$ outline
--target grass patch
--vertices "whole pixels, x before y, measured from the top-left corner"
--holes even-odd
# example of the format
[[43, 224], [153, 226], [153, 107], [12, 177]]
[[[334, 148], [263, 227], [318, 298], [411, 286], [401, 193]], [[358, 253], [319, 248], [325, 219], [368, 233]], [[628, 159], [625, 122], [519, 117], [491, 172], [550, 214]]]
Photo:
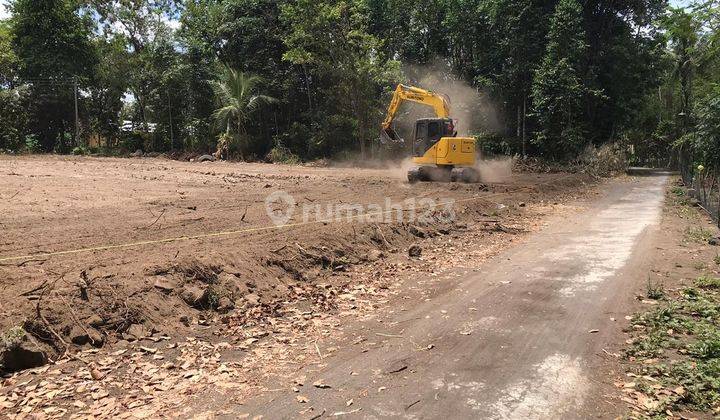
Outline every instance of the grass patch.
[[684, 197], [686, 194], [685, 189], [679, 186], [675, 186], [670, 189], [671, 193], [677, 197]]
[[694, 216], [692, 207], [690, 202], [690, 198], [687, 194], [686, 190], [682, 187], [678, 186], [675, 186], [670, 189], [669, 194], [669, 199], [676, 208], [677, 212], [680, 217], [688, 219]]
[[716, 265], [720, 265], [720, 255], [716, 255], [713, 260]]
[[693, 268], [696, 270], [701, 271], [706, 269], [707, 268], [707, 264], [704, 262], [697, 262], [693, 264]]
[[631, 345], [624, 351], [626, 356], [633, 364], [637, 384], [627, 391], [631, 397], [636, 398], [647, 415], [664, 418], [667, 411], [695, 410], [710, 413], [720, 413], [720, 279], [703, 276], [694, 280], [694, 287], [688, 287], [671, 296], [665, 293], [661, 306], [649, 311], [638, 314], [631, 320], [635, 332]]
[[694, 282], [698, 287], [705, 289], [720, 289], [720, 278], [716, 278], [709, 276], [702, 276], [697, 278]]
[[27, 333], [21, 326], [16, 326], [9, 329], [1, 335], [2, 347], [5, 349], [12, 349], [17, 348], [21, 344]]
[[689, 227], [685, 232], [686, 238], [692, 241], [700, 243], [705, 243], [713, 237], [713, 233], [711, 230], [701, 227]]
[[651, 279], [648, 278], [646, 295], [647, 294], [647, 298], [657, 300], [662, 299], [665, 295], [664, 287], [662, 283], [653, 283]]

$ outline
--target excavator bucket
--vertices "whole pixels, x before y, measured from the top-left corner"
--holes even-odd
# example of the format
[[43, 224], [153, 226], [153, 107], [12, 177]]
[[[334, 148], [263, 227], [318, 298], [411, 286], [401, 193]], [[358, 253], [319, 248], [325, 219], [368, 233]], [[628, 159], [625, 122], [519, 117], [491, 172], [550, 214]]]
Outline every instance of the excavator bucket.
[[380, 135], [380, 141], [382, 144], [397, 143], [403, 143], [404, 141], [393, 128], [388, 128], [386, 129], [382, 129]]

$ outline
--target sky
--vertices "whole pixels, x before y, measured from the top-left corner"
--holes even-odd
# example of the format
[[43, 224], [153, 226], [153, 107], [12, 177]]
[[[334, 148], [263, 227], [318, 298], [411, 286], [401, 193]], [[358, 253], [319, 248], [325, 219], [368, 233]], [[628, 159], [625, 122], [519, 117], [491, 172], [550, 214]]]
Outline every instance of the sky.
[[5, 7], [8, 2], [8, 0], [0, 0], [0, 19], [4, 19], [8, 17], [9, 17], [9, 13], [5, 8]]

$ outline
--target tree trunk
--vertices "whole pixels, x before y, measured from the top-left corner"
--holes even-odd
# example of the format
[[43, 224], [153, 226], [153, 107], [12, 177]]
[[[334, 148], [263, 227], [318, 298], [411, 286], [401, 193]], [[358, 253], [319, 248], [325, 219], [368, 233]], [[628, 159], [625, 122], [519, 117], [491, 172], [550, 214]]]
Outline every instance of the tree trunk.
[[312, 111], [313, 106], [312, 105], [311, 94], [310, 87], [310, 83], [305, 65], [303, 63], [302, 67], [305, 80], [306, 84], [307, 95], [308, 101], [309, 110]]
[[522, 125], [522, 153], [523, 159], [527, 158], [527, 141], [526, 130], [527, 108], [527, 94], [524, 94], [523, 100]]

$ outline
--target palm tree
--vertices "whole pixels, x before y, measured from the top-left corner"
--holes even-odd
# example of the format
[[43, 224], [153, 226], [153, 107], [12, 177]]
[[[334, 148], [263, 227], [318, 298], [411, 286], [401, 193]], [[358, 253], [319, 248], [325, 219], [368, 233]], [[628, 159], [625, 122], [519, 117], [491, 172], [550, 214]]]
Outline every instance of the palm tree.
[[276, 98], [256, 93], [262, 80], [259, 76], [244, 73], [226, 66], [219, 81], [215, 83], [215, 89], [221, 107], [214, 111], [213, 116], [217, 128], [224, 131], [218, 146], [218, 154], [222, 154], [229, 144], [236, 141], [240, 143], [241, 157], [247, 147], [247, 139], [245, 125], [250, 119], [253, 113], [260, 105], [276, 102]]

